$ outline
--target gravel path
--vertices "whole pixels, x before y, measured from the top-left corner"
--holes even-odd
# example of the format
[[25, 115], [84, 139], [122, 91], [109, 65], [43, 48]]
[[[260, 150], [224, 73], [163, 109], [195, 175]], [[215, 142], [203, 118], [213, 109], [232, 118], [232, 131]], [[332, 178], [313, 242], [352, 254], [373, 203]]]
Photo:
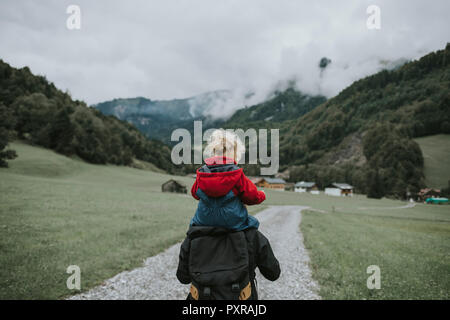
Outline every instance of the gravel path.
[[309, 264], [309, 257], [303, 243], [303, 238], [299, 228], [301, 217], [300, 211], [307, 207], [291, 206], [274, 206], [262, 212], [257, 216], [261, 223], [259, 229], [269, 240], [275, 255], [280, 262], [281, 272], [280, 278], [274, 282], [269, 281], [262, 276], [257, 269], [257, 277], [259, 299], [303, 300], [320, 299], [318, 295], [318, 284], [312, 279]]
[[[276, 282], [267, 281], [257, 270], [258, 292], [260, 299], [320, 299], [317, 293], [319, 287], [311, 277], [311, 272], [308, 265], [309, 258], [303, 243], [303, 238], [299, 229], [301, 218], [300, 211], [307, 207], [293, 206], [273, 206], [256, 215], [260, 222], [260, 230], [269, 240], [281, 267], [281, 276]], [[87, 292], [71, 297], [71, 299], [185, 299], [190, 286], [180, 284], [175, 275], [178, 261], [180, 242], [159, 254], [145, 260], [144, 266], [130, 271], [126, 271], [119, 274]]]

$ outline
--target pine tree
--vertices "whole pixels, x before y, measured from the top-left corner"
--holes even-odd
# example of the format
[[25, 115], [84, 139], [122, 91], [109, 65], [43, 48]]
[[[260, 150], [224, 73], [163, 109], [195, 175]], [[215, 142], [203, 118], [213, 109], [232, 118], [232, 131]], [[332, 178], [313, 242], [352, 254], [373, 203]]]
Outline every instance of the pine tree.
[[380, 199], [381, 198], [385, 195], [384, 187], [379, 175], [379, 169], [375, 169], [370, 171], [369, 172], [367, 176], [368, 177], [367, 182], [366, 182], [369, 187], [367, 196], [370, 198]]

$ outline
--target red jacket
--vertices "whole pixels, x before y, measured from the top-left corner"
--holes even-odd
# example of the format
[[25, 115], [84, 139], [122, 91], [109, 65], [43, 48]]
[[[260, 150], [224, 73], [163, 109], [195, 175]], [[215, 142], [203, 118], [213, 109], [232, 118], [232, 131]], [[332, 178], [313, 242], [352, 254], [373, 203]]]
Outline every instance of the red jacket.
[[200, 171], [201, 168], [197, 170], [197, 177], [191, 189], [191, 193], [194, 198], [199, 200], [199, 198], [196, 194], [199, 187], [208, 197], [220, 197], [226, 195], [231, 190], [245, 204], [252, 205], [258, 204], [265, 200], [265, 193], [258, 190], [254, 183], [247, 178], [243, 172], [242, 168], [238, 168], [234, 160], [226, 157], [216, 156], [205, 160], [206, 165], [214, 171], [214, 166], [226, 164], [234, 164], [234, 170], [230, 171], [215, 172], [208, 172]]

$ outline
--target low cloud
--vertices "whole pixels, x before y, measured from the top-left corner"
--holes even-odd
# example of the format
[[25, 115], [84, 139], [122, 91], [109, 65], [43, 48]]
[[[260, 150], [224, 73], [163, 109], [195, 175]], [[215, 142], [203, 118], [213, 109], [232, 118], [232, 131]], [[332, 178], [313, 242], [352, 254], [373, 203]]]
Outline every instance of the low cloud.
[[[300, 1], [280, 0], [213, 1], [207, 0], [161, 1], [77, 1], [82, 13], [81, 30], [70, 31], [66, 27], [66, 9], [73, 1], [23, 1], [5, 0], [0, 3], [0, 58], [16, 67], [29, 66], [33, 72], [45, 75], [60, 88], [69, 90], [74, 98], [84, 100], [90, 104], [119, 97], [145, 96], [153, 100], [183, 98], [206, 92], [225, 89], [230, 91], [226, 99], [221, 98], [211, 104], [210, 114], [220, 117], [227, 117], [237, 108], [265, 100], [275, 88], [294, 79], [298, 88], [306, 93], [333, 96], [357, 79], [373, 73], [400, 59], [415, 59], [431, 51], [444, 48], [450, 37], [450, 27], [447, 16], [450, 9], [450, 4], [447, 0], [434, 1], [432, 6], [425, 1]], [[368, 30], [366, 7], [372, 4], [378, 5], [381, 10], [381, 30]], [[318, 63], [323, 56], [333, 61], [321, 75]]]

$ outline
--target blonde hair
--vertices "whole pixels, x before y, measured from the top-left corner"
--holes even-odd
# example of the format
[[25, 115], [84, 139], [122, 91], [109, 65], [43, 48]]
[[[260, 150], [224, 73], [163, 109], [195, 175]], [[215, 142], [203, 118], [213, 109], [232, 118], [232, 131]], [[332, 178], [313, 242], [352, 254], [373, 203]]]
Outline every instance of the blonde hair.
[[225, 156], [233, 159], [238, 163], [245, 151], [245, 147], [240, 138], [233, 132], [222, 129], [218, 129], [213, 131], [209, 139], [209, 142], [205, 149], [205, 154], [210, 157], [215, 156]]

